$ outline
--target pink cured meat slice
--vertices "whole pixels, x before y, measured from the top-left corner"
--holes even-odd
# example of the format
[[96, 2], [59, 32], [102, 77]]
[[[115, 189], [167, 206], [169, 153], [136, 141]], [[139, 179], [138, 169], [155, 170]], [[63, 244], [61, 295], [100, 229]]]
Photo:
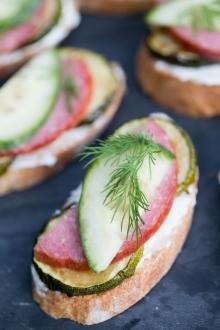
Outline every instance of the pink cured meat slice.
[[178, 39], [180, 40], [187, 46], [192, 50], [193, 50], [202, 56], [203, 56], [211, 60], [220, 60], [220, 32], [212, 31], [197, 31], [199, 32], [194, 31], [190, 28], [186, 27], [176, 27], [170, 29], [171, 33]]
[[[76, 207], [69, 209], [65, 214], [54, 226], [50, 231], [42, 235], [34, 248], [34, 252], [36, 259], [55, 267], [66, 267], [72, 269], [87, 269], [88, 265], [81, 246], [77, 225], [77, 205]], [[176, 161], [173, 161], [168, 174], [162, 183], [155, 196], [151, 205], [151, 210], [145, 215], [144, 219], [146, 223], [143, 226], [142, 238], [140, 244], [144, 243], [159, 227], [166, 217], [172, 205], [176, 190], [177, 173]], [[140, 129], [153, 136], [158, 143], [162, 144], [171, 150], [174, 150], [164, 131], [156, 124], [154, 120], [150, 120], [143, 128], [143, 125]], [[130, 254], [137, 249], [135, 238], [124, 242], [119, 252], [113, 261], [117, 261]]]
[[[77, 95], [73, 97], [71, 101], [72, 111], [67, 108], [64, 91], [60, 93], [59, 97], [54, 109], [48, 119], [45, 123], [29, 141], [16, 148], [12, 150], [4, 151], [0, 152], [0, 156], [13, 156], [28, 153], [45, 145], [51, 142], [57, 138], [62, 132], [78, 124], [87, 111], [87, 106], [90, 100], [91, 95], [92, 91], [92, 78], [87, 66], [82, 59], [76, 59], [66, 58], [62, 64], [62, 71], [68, 71], [68, 76], [73, 77], [76, 87], [77, 91]], [[66, 76], [67, 72], [65, 72]]]
[[5, 53], [10, 52], [18, 48], [30, 40], [34, 35], [41, 23], [44, 18], [44, 13], [47, 9], [47, 1], [43, 0], [44, 1], [41, 1], [39, 6], [30, 18], [29, 20], [22, 24], [8, 30], [4, 32], [0, 33], [0, 53]]
[[81, 245], [77, 225], [77, 207], [72, 207], [66, 212], [64, 214], [61, 218], [53, 227], [49, 232], [45, 234], [39, 239], [37, 244], [34, 249], [35, 256], [38, 260], [49, 264], [54, 267], [59, 266], [59, 267], [76, 268], [81, 268], [80, 266], [86, 262]]

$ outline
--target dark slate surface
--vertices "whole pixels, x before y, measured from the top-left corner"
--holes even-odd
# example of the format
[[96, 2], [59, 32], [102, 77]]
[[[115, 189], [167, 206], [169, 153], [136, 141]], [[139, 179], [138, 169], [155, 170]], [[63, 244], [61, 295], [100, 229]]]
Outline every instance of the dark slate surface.
[[[135, 51], [145, 32], [144, 24], [140, 18], [111, 19], [107, 18], [84, 17], [82, 24], [63, 44], [87, 47], [103, 53], [111, 59], [118, 60], [122, 64], [128, 75], [128, 92], [116, 117], [103, 136], [110, 134], [120, 124], [131, 118], [144, 116], [153, 111], [164, 111], [170, 115], [189, 131], [197, 148], [200, 167], [200, 188], [193, 226], [186, 244], [182, 253], [169, 273], [150, 294], [126, 312], [103, 324], [90, 328], [93, 329], [120, 329], [127, 330], [131, 329], [168, 330], [174, 329], [189, 330], [220, 329], [220, 248], [219, 244], [220, 222], [220, 189], [217, 182], [217, 172], [220, 167], [220, 117], [209, 120], [195, 120], [176, 115], [160, 107], [150, 100], [142, 95], [134, 79], [134, 63]], [[61, 206], [71, 190], [79, 184], [83, 172], [82, 165], [74, 160], [63, 172], [41, 185], [25, 192], [13, 194], [0, 200], [0, 329], [15, 330], [64, 330], [81, 329], [82, 327], [68, 320], [54, 320], [42, 312], [32, 300], [30, 269], [32, 246], [34, 240], [43, 224], [57, 207]]]

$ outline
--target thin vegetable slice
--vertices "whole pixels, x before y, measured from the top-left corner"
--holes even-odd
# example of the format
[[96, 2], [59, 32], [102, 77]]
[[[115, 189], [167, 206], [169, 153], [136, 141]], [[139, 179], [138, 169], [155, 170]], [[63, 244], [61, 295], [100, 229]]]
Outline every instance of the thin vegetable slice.
[[12, 161], [12, 159], [8, 157], [4, 157], [0, 158], [0, 176], [6, 173], [6, 172]]
[[50, 290], [57, 291], [67, 294], [69, 296], [76, 296], [100, 293], [108, 290], [112, 289], [120, 284], [127, 278], [131, 277], [134, 273], [137, 266], [142, 256], [143, 252], [143, 245], [130, 257], [125, 258], [118, 262], [111, 265], [106, 271], [99, 274], [95, 273], [91, 270], [81, 271], [75, 271], [62, 268], [60, 269], [51, 267], [36, 260], [33, 261], [34, 267], [40, 278], [46, 285]]
[[211, 60], [205, 59], [195, 52], [191, 51], [187, 48], [178, 40], [172, 35], [168, 29], [157, 28], [152, 31], [146, 41], [147, 47], [153, 54], [155, 56], [170, 63], [185, 66], [195, 67], [208, 64], [213, 63]]
[[178, 167], [178, 181], [177, 194], [179, 194], [186, 190], [196, 180], [197, 170], [197, 166], [196, 153], [191, 139], [186, 131], [179, 127], [172, 121], [168, 119], [155, 119], [158, 124], [165, 130], [168, 136], [172, 142], [175, 148], [175, 153], [177, 161]]
[[38, 56], [32, 60], [4, 84], [0, 91], [0, 123], [1, 127], [0, 132], [0, 151], [7, 150], [23, 142], [28, 139], [38, 130], [48, 117], [53, 108], [57, 98], [60, 86], [60, 68], [59, 59], [56, 50], [50, 50]]

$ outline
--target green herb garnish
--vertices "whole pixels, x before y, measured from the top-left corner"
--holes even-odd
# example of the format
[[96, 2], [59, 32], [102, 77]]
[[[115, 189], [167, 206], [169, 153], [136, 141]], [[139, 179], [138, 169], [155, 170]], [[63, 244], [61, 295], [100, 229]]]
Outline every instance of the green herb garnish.
[[209, 3], [193, 7], [190, 8], [185, 10], [180, 14], [179, 19], [182, 24], [184, 24], [187, 22], [191, 26], [194, 31], [196, 31], [200, 29], [215, 30], [215, 23], [216, 19], [220, 19], [220, 1], [216, 0]]
[[67, 108], [69, 112], [72, 112], [72, 101], [73, 97], [77, 94], [77, 89], [74, 80], [72, 76], [67, 75], [64, 79], [63, 82], [63, 90], [65, 94], [65, 100]]
[[100, 141], [98, 146], [87, 147], [83, 153], [83, 158], [90, 156], [94, 157], [89, 161], [88, 165], [92, 165], [95, 161], [104, 160], [110, 163], [113, 169], [109, 179], [103, 191], [105, 195], [103, 200], [105, 205], [109, 206], [114, 211], [113, 214], [112, 221], [113, 221], [116, 213], [122, 209], [121, 230], [123, 227], [125, 217], [127, 221], [127, 237], [131, 230], [136, 234], [137, 241], [142, 229], [140, 227], [143, 222], [141, 215], [142, 211], [149, 211], [149, 203], [139, 184], [138, 172], [146, 159], [147, 161], [148, 169], [151, 173], [151, 168], [156, 162], [156, 156], [163, 151], [167, 156], [167, 157], [174, 158], [173, 154], [162, 146], [157, 144], [150, 138], [144, 135], [138, 134], [124, 134], [109, 137], [106, 141]]

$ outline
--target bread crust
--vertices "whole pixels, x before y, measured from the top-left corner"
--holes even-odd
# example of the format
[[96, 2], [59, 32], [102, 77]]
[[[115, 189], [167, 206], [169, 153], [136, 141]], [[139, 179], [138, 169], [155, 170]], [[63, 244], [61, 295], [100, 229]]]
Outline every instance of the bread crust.
[[[30, 44], [12, 52], [6, 54], [0, 55], [0, 77], [4, 77], [9, 75], [20, 67], [34, 56], [48, 49], [56, 46], [69, 34], [71, 30], [77, 27], [80, 21], [80, 16], [78, 12], [78, 3], [72, 0], [62, 0], [62, 13], [59, 21], [63, 23], [58, 22], [48, 33], [37, 41]], [[53, 29], [60, 23], [60, 32], [53, 33]], [[69, 16], [72, 15], [72, 18]]]
[[151, 1], [143, 0], [79, 0], [80, 7], [83, 11], [91, 13], [102, 14], [135, 14], [143, 12], [148, 9], [151, 5]]
[[133, 276], [123, 281], [123, 283], [111, 290], [98, 294], [76, 297], [68, 297], [67, 295], [47, 289], [43, 293], [36, 289], [35, 283], [33, 279], [33, 298], [47, 314], [55, 318], [68, 318], [84, 325], [89, 325], [99, 323], [111, 318], [116, 315], [126, 310], [145, 296], [161, 279], [169, 270], [174, 262], [177, 256], [181, 250], [186, 238], [191, 225], [194, 206], [193, 199], [191, 204], [185, 211], [185, 213], [180, 224], [170, 236], [169, 244], [154, 253], [148, 258], [146, 258], [136, 270]]
[[24, 190], [25, 189], [38, 184], [49, 177], [62, 169], [73, 157], [78, 152], [82, 149], [84, 145], [88, 144], [104, 131], [104, 130], [113, 118], [120, 104], [122, 99], [125, 92], [126, 86], [125, 77], [121, 68], [118, 64], [112, 63], [113, 71], [118, 82], [118, 88], [111, 102], [107, 107], [105, 111], [93, 123], [88, 125], [88, 130], [87, 128], [79, 139], [78, 137], [76, 142], [74, 139], [67, 146], [63, 146], [59, 149], [54, 152], [53, 156], [57, 158], [57, 162], [52, 166], [41, 166], [29, 168], [23, 168], [13, 169], [13, 166], [8, 169], [6, 173], [0, 176], [0, 196], [7, 194], [14, 191]]
[[170, 108], [180, 113], [194, 117], [211, 117], [220, 114], [220, 85], [210, 86], [195, 83], [191, 81], [182, 81], [168, 72], [162, 71], [155, 68], [155, 60], [148, 50], [144, 43], [142, 43], [137, 53], [136, 68], [136, 72], [137, 78], [144, 93], [148, 94], [163, 106]]

